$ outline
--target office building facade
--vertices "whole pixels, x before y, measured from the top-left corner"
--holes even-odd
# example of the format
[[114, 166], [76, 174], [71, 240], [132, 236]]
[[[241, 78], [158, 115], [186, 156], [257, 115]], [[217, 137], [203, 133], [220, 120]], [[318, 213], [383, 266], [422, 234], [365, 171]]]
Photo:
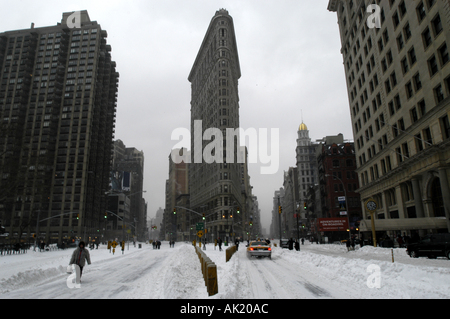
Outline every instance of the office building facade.
[[[368, 199], [374, 198], [379, 205], [374, 214], [377, 236], [417, 235], [422, 236], [427, 233], [446, 232], [450, 231], [450, 193], [449, 189], [450, 129], [449, 119], [450, 107], [450, 22], [449, 18], [450, 6], [448, 1], [423, 0], [419, 1], [393, 0], [370, 1], [356, 0], [345, 1], [329, 0], [328, 10], [337, 13], [342, 46], [341, 51], [343, 57], [353, 129], [361, 199], [363, 214], [360, 230], [371, 236], [370, 213], [363, 207]], [[379, 27], [366, 22], [371, 17], [366, 8], [373, 3], [379, 6]]]

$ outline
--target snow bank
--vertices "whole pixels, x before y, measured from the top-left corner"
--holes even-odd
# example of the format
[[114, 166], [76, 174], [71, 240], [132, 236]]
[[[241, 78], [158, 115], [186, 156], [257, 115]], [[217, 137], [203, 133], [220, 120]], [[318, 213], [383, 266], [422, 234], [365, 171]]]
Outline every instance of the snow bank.
[[163, 293], [161, 298], [166, 299], [182, 299], [189, 298], [193, 299], [202, 298], [207, 298], [208, 296], [201, 270], [201, 266], [197, 255], [195, 252], [195, 248], [191, 245], [182, 244], [181, 246], [178, 246], [174, 252], [165, 262], [163, 277]]
[[36, 269], [20, 272], [16, 275], [14, 275], [8, 279], [4, 279], [0, 281], [0, 293], [4, 293], [13, 290], [27, 287], [31, 285], [35, 285], [48, 279], [53, 279], [57, 276], [64, 275], [67, 267], [59, 266], [57, 267], [49, 268], [44, 270], [42, 269]]
[[[424, 266], [412, 265], [399, 262], [391, 263], [391, 249], [376, 248], [367, 246], [353, 252], [347, 252], [346, 247], [331, 245], [315, 245], [312, 251], [303, 248], [300, 252], [278, 249], [274, 249], [273, 256], [289, 263], [297, 265], [299, 270], [304, 269], [315, 271], [328, 280], [347, 286], [351, 283], [354, 290], [358, 292], [361, 299], [372, 298], [450, 298], [450, 269], [448, 260], [442, 260], [447, 267]], [[380, 273], [380, 288], [369, 288], [368, 281], [373, 272], [367, 268], [371, 265], [379, 266]], [[342, 255], [330, 256], [321, 254], [321, 252], [329, 249], [336, 251]], [[393, 256], [400, 255], [399, 259], [409, 258], [402, 255], [404, 249], [393, 249], [397, 251]], [[380, 256], [387, 261], [382, 261], [375, 258]], [[373, 259], [366, 257], [374, 257]]]

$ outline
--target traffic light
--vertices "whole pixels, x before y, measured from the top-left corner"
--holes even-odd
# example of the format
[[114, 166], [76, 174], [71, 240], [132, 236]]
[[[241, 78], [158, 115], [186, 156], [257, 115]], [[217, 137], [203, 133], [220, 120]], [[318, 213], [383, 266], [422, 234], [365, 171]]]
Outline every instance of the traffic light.
[[105, 212], [104, 218], [107, 219], [107, 212]]
[[176, 208], [173, 208], [173, 214], [176, 215]]
[[304, 209], [307, 210], [307, 202], [304, 202]]
[[203, 213], [202, 219], [205, 220], [205, 213]]
[[279, 206], [278, 209], [280, 215], [282, 212], [282, 206]]
[[79, 214], [77, 214], [77, 220], [79, 220]]
[[237, 207], [237, 211], [236, 211], [238, 215], [240, 213], [240, 209], [241, 208]]
[[230, 213], [230, 218], [233, 218], [233, 216], [231, 212]]

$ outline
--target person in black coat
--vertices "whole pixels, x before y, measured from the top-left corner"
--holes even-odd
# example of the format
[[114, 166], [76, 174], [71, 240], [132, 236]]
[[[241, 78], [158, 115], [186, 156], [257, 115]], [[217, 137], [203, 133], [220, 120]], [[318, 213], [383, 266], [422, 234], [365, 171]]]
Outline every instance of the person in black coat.
[[293, 248], [294, 242], [292, 238], [290, 238], [288, 242], [288, 244], [289, 250], [293, 250]]
[[296, 251], [299, 251], [300, 249], [300, 245], [297, 239], [295, 242], [295, 247]]

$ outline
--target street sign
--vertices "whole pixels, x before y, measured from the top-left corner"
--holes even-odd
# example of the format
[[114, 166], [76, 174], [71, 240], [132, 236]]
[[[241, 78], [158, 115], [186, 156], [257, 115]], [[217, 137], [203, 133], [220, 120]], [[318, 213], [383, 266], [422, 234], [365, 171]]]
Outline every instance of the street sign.
[[113, 241], [111, 244], [111, 245], [113, 248], [113, 256], [115, 253], [115, 249], [118, 244], [116, 241]]
[[201, 230], [197, 232], [197, 236], [200, 237], [204, 236], [203, 235], [203, 231]]
[[197, 231], [202, 230], [204, 230], [204, 224], [202, 221], [201, 223], [197, 223], [196, 225], [196, 229]]

